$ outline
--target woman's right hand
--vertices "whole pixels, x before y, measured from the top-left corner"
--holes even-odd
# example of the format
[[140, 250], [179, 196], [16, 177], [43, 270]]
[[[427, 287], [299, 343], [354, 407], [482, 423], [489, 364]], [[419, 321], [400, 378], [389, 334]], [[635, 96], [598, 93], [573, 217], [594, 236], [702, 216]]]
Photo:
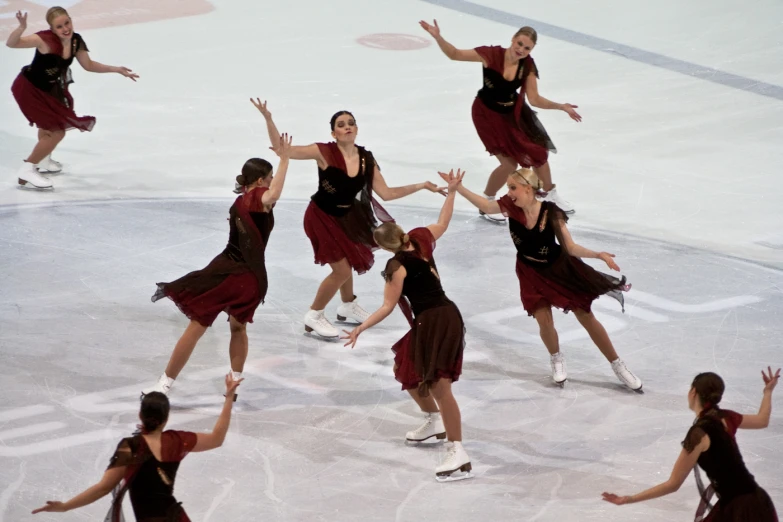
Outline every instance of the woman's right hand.
[[419, 23], [421, 27], [436, 39], [440, 36], [440, 30], [436, 20], [433, 20], [433, 25], [431, 25], [422, 19]]
[[66, 512], [67, 510], [64, 503], [59, 501], [47, 501], [45, 505], [39, 508], [32, 511], [32, 514], [36, 514], [42, 512]]
[[233, 400], [233, 397], [236, 389], [245, 378], [241, 378], [237, 380], [233, 379], [232, 373], [228, 373], [225, 379], [226, 391], [226, 395], [227, 399]]
[[20, 11], [16, 12], [16, 17], [18, 21], [21, 28], [26, 29], [27, 25], [27, 17], [28, 13], [26, 11], [24, 14]]
[[254, 101], [253, 98], [250, 98], [251, 103], [259, 110], [266, 120], [270, 120], [272, 116], [271, 113], [267, 108], [267, 101], [261, 102], [259, 98], [257, 98]]
[[772, 392], [776, 386], [780, 377], [781, 369], [778, 369], [774, 376], [770, 366], [768, 369], [768, 375], [762, 369], [762, 374], [763, 380], [765, 384], [764, 392]]
[[283, 133], [280, 137], [278, 141], [277, 145], [269, 148], [274, 151], [277, 156], [282, 159], [290, 159], [290, 155], [292, 142], [292, 138], [287, 133]]

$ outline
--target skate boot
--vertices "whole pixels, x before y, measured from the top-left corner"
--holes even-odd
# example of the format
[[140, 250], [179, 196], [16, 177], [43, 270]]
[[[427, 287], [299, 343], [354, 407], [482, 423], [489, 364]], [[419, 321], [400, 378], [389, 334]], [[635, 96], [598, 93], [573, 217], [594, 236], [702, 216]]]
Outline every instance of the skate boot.
[[28, 186], [38, 189], [54, 188], [52, 182], [37, 172], [35, 165], [24, 161], [23, 165], [19, 170], [17, 175], [18, 179], [18, 184], [21, 186]]
[[463, 447], [461, 442], [447, 442], [447, 452], [446, 457], [442, 463], [436, 467], [436, 480], [443, 482], [460, 480], [472, 478], [472, 467], [468, 456]]
[[305, 331], [308, 333], [314, 332], [321, 337], [330, 338], [335, 338], [339, 337], [339, 332], [326, 318], [323, 310], [313, 310], [311, 309], [305, 314], [304, 319]]
[[49, 173], [49, 174], [60, 173], [62, 170], [62, 164], [52, 159], [50, 154], [40, 162], [36, 166], [36, 170], [40, 173], [44, 174]]
[[[503, 224], [507, 221], [505, 217], [502, 213], [490, 214], [484, 213], [483, 211], [479, 211], [479, 215], [483, 218], [487, 220], [496, 224]], [[493, 201], [496, 199], [495, 196], [487, 196], [485, 193], [484, 195], [488, 200]]]
[[359, 305], [355, 295], [354, 300], [346, 303], [344, 302], [337, 308], [337, 320], [341, 322], [351, 321], [361, 324], [371, 315]]
[[575, 209], [573, 207], [571, 203], [559, 196], [557, 192], [556, 186], [553, 186], [551, 190], [548, 191], [547, 196], [542, 200], [552, 202], [564, 212], [569, 215], [575, 213]]
[[428, 413], [425, 421], [420, 427], [415, 430], [407, 432], [406, 437], [406, 442], [422, 442], [436, 436], [437, 440], [442, 440], [446, 438], [446, 433], [440, 412], [435, 412], [433, 413]]
[[164, 394], [168, 396], [170, 390], [173, 385], [175, 379], [169, 378], [164, 371], [157, 383], [153, 386], [142, 391], [141, 396], [142, 400], [146, 394], [154, 392], [159, 392]]
[[611, 365], [614, 372], [617, 377], [625, 386], [634, 391], [641, 392], [643, 385], [642, 381], [629, 370], [628, 369], [622, 359], [619, 358], [612, 362]]
[[565, 360], [561, 352], [559, 352], [553, 355], [550, 355], [550, 361], [552, 372], [552, 378], [554, 382], [562, 387], [565, 386], [567, 379], [567, 372]]

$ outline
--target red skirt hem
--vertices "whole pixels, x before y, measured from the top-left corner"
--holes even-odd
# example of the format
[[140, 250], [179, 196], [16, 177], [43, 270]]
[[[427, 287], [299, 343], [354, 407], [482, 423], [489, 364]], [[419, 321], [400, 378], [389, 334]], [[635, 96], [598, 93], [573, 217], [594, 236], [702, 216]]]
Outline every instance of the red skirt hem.
[[539, 167], [547, 163], [549, 152], [546, 148], [533, 142], [514, 120], [514, 113], [502, 114], [491, 110], [477, 97], [474, 101], [472, 108], [472, 117], [475, 128], [488, 153], [492, 155], [501, 155], [512, 158], [523, 168]]
[[92, 130], [96, 122], [96, 118], [91, 116], [77, 116], [73, 110], [73, 99], [66, 87], [65, 94], [69, 104], [68, 108], [55, 97], [34, 86], [21, 72], [12, 84], [12, 93], [21, 111], [31, 125], [43, 130], [53, 131], [77, 129], [83, 132], [88, 132]]
[[326, 213], [311, 201], [304, 215], [304, 230], [310, 240], [314, 254], [314, 263], [322, 265], [332, 264], [346, 259], [353, 270], [361, 275], [371, 269], [374, 263], [374, 256], [372, 251], [368, 246], [351, 240], [346, 234], [335, 217]]

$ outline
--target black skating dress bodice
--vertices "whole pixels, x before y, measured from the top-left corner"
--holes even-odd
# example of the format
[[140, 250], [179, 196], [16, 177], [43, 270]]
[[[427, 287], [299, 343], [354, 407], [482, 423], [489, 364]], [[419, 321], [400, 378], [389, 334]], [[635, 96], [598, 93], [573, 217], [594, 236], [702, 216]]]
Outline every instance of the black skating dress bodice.
[[521, 222], [509, 215], [508, 221], [511, 238], [517, 251], [517, 258], [524, 263], [535, 266], [547, 266], [555, 262], [561, 256], [562, 248], [557, 242], [555, 228], [551, 221], [550, 213], [560, 211], [548, 202], [542, 202], [538, 218], [534, 227], [529, 229]]
[[358, 174], [351, 178], [346, 171], [334, 165], [329, 164], [325, 169], [318, 168], [319, 183], [317, 192], [310, 198], [323, 212], [336, 217], [342, 217], [349, 213], [357, 200], [357, 196], [367, 184], [366, 171], [366, 155], [363, 149], [359, 147], [360, 160], [360, 166]]
[[70, 67], [77, 53], [81, 50], [89, 51], [81, 35], [75, 32], [72, 37], [70, 57], [62, 58], [62, 45], [58, 37], [48, 30], [37, 33], [49, 46], [52, 52], [44, 54], [37, 50], [31, 63], [23, 69], [24, 76], [37, 88], [58, 98], [61, 102], [65, 102], [64, 91], [66, 85], [73, 83], [70, 73]]
[[386, 270], [386, 274], [391, 274], [395, 271], [394, 262], [404, 267], [406, 271], [402, 292], [410, 304], [414, 317], [427, 310], [451, 303], [443, 289], [432, 253], [433, 236], [427, 228], [416, 228], [408, 234], [415, 251], [403, 251], [396, 253]]

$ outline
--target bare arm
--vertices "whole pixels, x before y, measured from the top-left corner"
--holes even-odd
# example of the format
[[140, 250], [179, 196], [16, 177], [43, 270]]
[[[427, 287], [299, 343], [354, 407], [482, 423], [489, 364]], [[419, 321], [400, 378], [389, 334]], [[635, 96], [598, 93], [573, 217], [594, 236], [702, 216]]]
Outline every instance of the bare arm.
[[542, 109], [561, 110], [565, 112], [574, 120], [580, 122], [582, 118], [574, 109], [579, 107], [568, 103], [561, 104], [551, 101], [540, 95], [537, 84], [537, 79], [535, 75], [531, 73], [527, 77], [525, 85], [525, 93], [530, 104], [535, 107]]
[[9, 34], [6, 44], [8, 48], [36, 48], [39, 50], [43, 51], [45, 44], [41, 38], [36, 34], [26, 36], [22, 36], [27, 27], [27, 13], [22, 14], [21, 11], [17, 11], [16, 17], [19, 22], [19, 27]]
[[106, 470], [103, 476], [99, 482], [66, 502], [51, 501], [47, 501], [46, 505], [31, 512], [34, 514], [41, 512], [64, 512], [79, 508], [94, 502], [111, 492], [123, 477], [126, 469], [125, 465]]
[[[289, 158], [296, 160], [315, 160], [320, 168], [326, 168], [327, 165], [316, 143], [304, 146], [290, 146]], [[268, 134], [272, 150], [279, 146], [281, 136], [272, 118], [271, 112], [267, 109], [267, 101], [261, 102], [259, 98], [254, 99], [250, 98], [251, 103], [256, 107], [265, 119]]]
[[761, 403], [757, 415], [744, 415], [742, 422], [739, 427], [743, 429], [761, 429], [766, 428], [769, 424], [771, 413], [772, 393], [779, 379], [781, 370], [779, 368], [774, 376], [770, 366], [768, 367], [769, 375], [765, 374], [762, 369], [762, 375], [764, 380], [765, 386]]
[[708, 449], [710, 444], [709, 437], [705, 435], [699, 444], [689, 453], [683, 448], [674, 466], [668, 480], [644, 491], [630, 496], [620, 496], [610, 493], [603, 493], [603, 499], [609, 502], [614, 503], [619, 505], [640, 502], [664, 496], [679, 490], [679, 489], [697, 462], [699, 455]]
[[224, 404], [221, 412], [211, 433], [206, 434], [202, 433], [197, 434], [197, 441], [191, 452], [201, 452], [211, 450], [221, 446], [225, 439], [229, 427], [234, 398], [234, 391], [242, 380], [234, 381], [230, 373], [226, 377], [226, 391]]
[[88, 51], [81, 49], [76, 54], [76, 58], [84, 70], [95, 73], [117, 73], [136, 81], [138, 75], [134, 73], [128, 68], [120, 66], [114, 66], [106, 65], [91, 59]]
[[379, 323], [391, 314], [398, 302], [402, 293], [403, 282], [407, 274], [405, 267], [401, 266], [393, 273], [391, 281], [387, 282], [384, 289], [384, 303], [362, 323], [350, 332], [344, 331], [349, 335], [340, 337], [343, 339], [349, 339], [345, 346], [354, 347], [360, 333]]
[[446, 200], [443, 205], [436, 224], [432, 224], [427, 227], [433, 235], [436, 240], [444, 234], [447, 229], [453, 214], [454, 201], [456, 198], [457, 188], [461, 183], [465, 173], [458, 169], [456, 175], [452, 169], [448, 174], [448, 178], [444, 178], [449, 183], [448, 188], [448, 194]]
[[499, 204], [496, 200], [490, 200], [485, 197], [478, 195], [467, 189], [464, 185], [460, 184], [458, 188], [458, 193], [467, 199], [473, 205], [486, 214], [493, 214], [500, 213], [501, 211]]
[[433, 37], [441, 50], [449, 59], [456, 61], [479, 62], [484, 63], [480, 55], [473, 49], [459, 50], [455, 46], [448, 42], [441, 36], [439, 27], [435, 19], [432, 25], [424, 21], [419, 22], [421, 27]]
[[292, 147], [291, 144], [292, 139], [285, 133], [279, 141], [279, 147], [271, 147], [280, 158], [278, 168], [273, 178], [269, 188], [262, 196], [261, 200], [264, 207], [268, 209], [280, 198], [283, 188], [289, 162], [289, 155]]
[[620, 271], [619, 266], [613, 261], [614, 255], [606, 252], [596, 252], [579, 245], [574, 242], [564, 221], [560, 220], [554, 220], [557, 237], [561, 245], [569, 255], [574, 257], [599, 259], [605, 262], [609, 268], [616, 271]]
[[438, 191], [437, 186], [429, 181], [425, 182], [396, 187], [388, 187], [380, 170], [376, 164], [373, 176], [373, 191], [384, 201], [389, 201], [399, 199], [424, 189], [434, 192]]

